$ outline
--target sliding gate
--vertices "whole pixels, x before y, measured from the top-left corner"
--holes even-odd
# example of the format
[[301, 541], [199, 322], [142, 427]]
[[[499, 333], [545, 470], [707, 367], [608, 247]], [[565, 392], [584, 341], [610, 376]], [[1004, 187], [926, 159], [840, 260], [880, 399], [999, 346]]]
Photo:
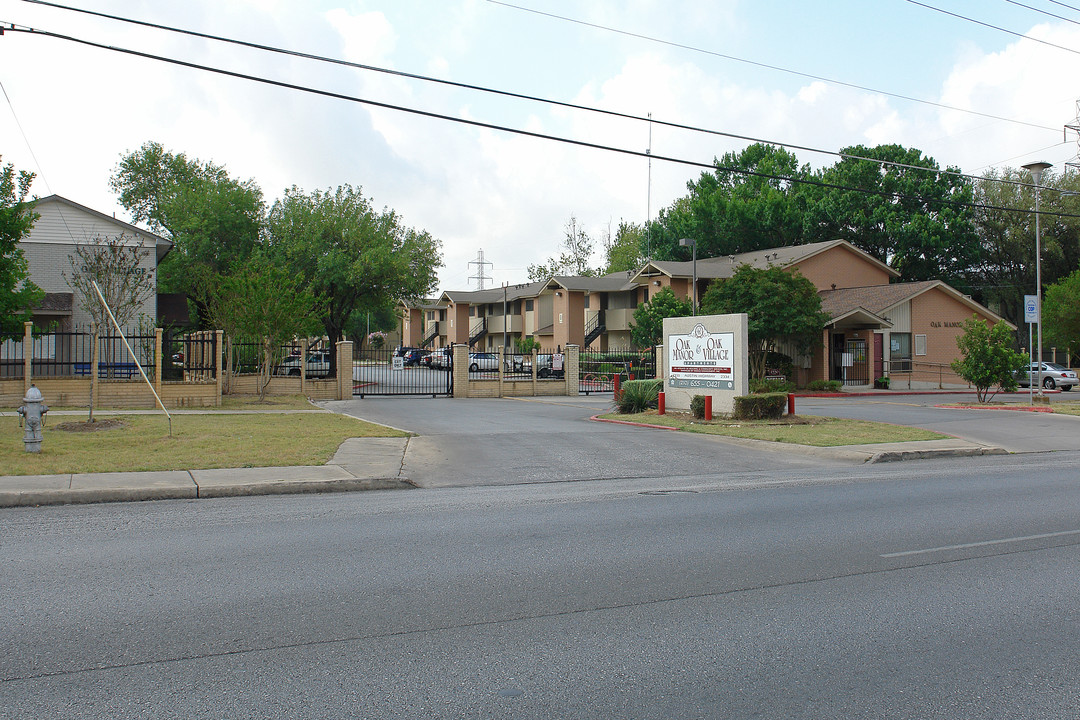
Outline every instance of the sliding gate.
[[414, 351], [403, 356], [396, 356], [395, 351], [379, 349], [354, 352], [352, 375], [353, 379], [353, 395], [361, 398], [367, 395], [378, 396], [417, 396], [428, 395], [435, 397], [453, 395], [452, 372], [447, 368], [430, 365], [430, 356]]

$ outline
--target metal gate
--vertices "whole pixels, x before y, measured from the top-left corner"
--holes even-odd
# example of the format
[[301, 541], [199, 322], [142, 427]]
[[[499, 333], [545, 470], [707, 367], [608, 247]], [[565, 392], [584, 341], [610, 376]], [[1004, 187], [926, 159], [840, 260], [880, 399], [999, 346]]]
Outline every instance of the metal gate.
[[435, 397], [453, 395], [453, 375], [444, 353], [419, 349], [383, 350], [368, 350], [354, 351], [352, 374], [353, 395], [362, 398], [367, 395], [378, 396], [417, 396], [428, 395]]
[[833, 362], [841, 367], [841, 379], [844, 385], [867, 385], [870, 381], [870, 372], [866, 341], [862, 339], [849, 339], [844, 342], [843, 352], [839, 363]]

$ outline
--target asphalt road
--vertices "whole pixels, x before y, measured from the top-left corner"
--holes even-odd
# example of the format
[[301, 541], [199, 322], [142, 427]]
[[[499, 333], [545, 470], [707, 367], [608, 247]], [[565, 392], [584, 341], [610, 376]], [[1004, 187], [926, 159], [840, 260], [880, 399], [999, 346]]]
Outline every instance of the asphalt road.
[[780, 471], [764, 486], [760, 474], [718, 464], [696, 476], [410, 491], [12, 509], [0, 511], [0, 716], [7, 718], [416, 718], [507, 717], [520, 718], [1064, 718], [1080, 714], [1077, 605], [1080, 500], [1076, 452]]
[[497, 399], [368, 398], [324, 404], [336, 411], [418, 433], [409, 442], [402, 473], [422, 488], [473, 485], [513, 484], [642, 477], [714, 476], [718, 471], [766, 473], [795, 468], [820, 468], [837, 464], [833, 461], [788, 448], [748, 449], [716, 437], [645, 428], [629, 429], [624, 426], [589, 421], [591, 415], [611, 411], [611, 394], [576, 397]]

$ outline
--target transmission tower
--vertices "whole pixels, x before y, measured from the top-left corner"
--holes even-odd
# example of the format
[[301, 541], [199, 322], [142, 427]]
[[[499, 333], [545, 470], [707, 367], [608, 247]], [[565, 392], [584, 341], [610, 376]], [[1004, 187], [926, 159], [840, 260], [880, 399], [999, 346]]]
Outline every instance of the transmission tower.
[[470, 282], [474, 280], [478, 281], [478, 290], [485, 290], [485, 282], [493, 280], [490, 276], [486, 275], [485, 267], [491, 267], [492, 263], [485, 260], [483, 251], [481, 248], [478, 252], [477, 259], [468, 263], [470, 267], [474, 265], [478, 266], [477, 273], [467, 278]]
[[[1076, 101], [1076, 118], [1072, 123], [1068, 123], [1064, 126], [1066, 131], [1071, 130], [1077, 133], [1077, 154], [1070, 160], [1065, 163], [1065, 171], [1067, 175], [1070, 168], [1076, 171], [1080, 171], [1080, 100]], [[1066, 134], [1066, 140], [1068, 139]]]

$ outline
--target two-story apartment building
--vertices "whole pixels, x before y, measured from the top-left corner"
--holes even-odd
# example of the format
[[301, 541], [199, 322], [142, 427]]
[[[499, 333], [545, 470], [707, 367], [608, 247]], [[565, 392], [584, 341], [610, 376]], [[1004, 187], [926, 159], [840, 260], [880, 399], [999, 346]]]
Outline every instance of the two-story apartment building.
[[[797, 380], [838, 379], [850, 385], [866, 385], [885, 375], [917, 385], [961, 383], [948, 366], [958, 355], [956, 343], [963, 321], [974, 315], [994, 324], [1004, 319], [941, 281], [899, 282], [899, 272], [846, 242], [839, 240], [697, 260], [697, 300], [712, 282], [731, 277], [741, 264], [760, 268], [778, 266], [807, 277], [818, 290], [829, 318], [820, 347], [804, 355], [790, 348], [781, 349], [792, 358]], [[478, 291], [446, 291], [426, 312], [439, 319], [438, 346], [462, 342], [486, 350], [512, 346], [515, 338], [534, 337], [545, 349], [575, 344], [588, 350], [628, 349], [633, 310], [665, 287], [671, 287], [678, 297], [692, 297], [694, 262], [650, 261], [637, 271], [596, 277], [558, 276], [546, 281]]]

